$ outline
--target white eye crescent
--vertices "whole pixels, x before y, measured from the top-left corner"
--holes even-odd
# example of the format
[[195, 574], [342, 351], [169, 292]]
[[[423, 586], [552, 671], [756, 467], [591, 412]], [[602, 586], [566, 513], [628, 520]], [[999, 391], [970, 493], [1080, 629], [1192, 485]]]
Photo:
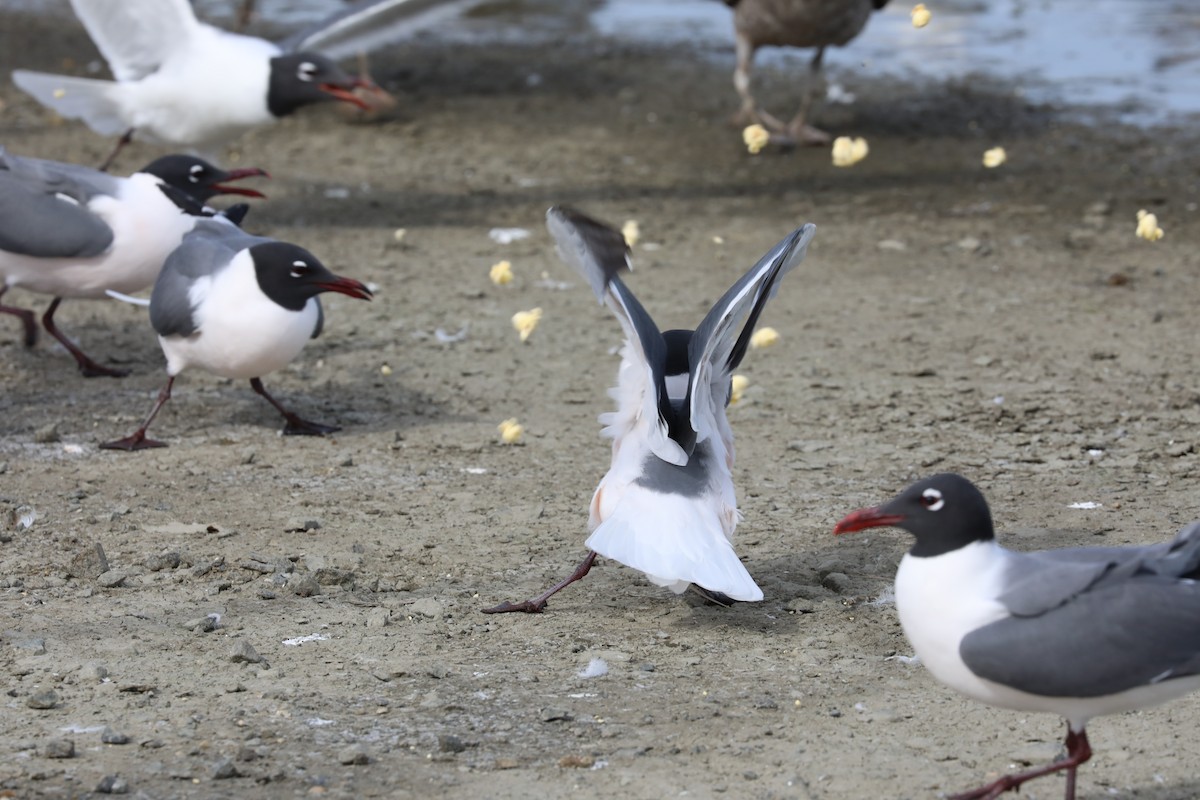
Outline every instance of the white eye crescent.
[[936, 489], [932, 488], [926, 488], [922, 494], [921, 499], [922, 505], [930, 511], [939, 511], [944, 507], [945, 503], [942, 493]]
[[302, 81], [311, 82], [318, 72], [318, 67], [313, 62], [302, 62], [298, 68], [297, 77]]
[[293, 261], [292, 269], [290, 271], [290, 275], [295, 278], [300, 278], [307, 274], [310, 270], [310, 266], [305, 262], [301, 260]]

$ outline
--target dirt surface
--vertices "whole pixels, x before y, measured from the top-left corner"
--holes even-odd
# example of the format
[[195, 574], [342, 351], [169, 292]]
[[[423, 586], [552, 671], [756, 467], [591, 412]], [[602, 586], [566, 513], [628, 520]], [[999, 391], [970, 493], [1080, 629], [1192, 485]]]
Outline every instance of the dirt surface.
[[[327, 440], [278, 436], [281, 419], [244, 384], [186, 372], [153, 430], [170, 448], [127, 455], [96, 447], [137, 427], [164, 379], [162, 356], [141, 310], [116, 303], [67, 301], [57, 319], [92, 355], [133, 369], [128, 379], [83, 379], [57, 344], [23, 348], [16, 319], [0, 317], [0, 796], [88, 797], [105, 780], [142, 797], [573, 797], [920, 798], [969, 787], [1016, 764], [1052, 759], [1063, 734], [1060, 720], [990, 709], [954, 695], [913, 663], [888, 594], [907, 536], [887, 529], [834, 539], [833, 522], [932, 471], [960, 470], [986, 489], [1002, 536], [1014, 548], [1154, 542], [1198, 515], [1200, 391], [1195, 309], [1200, 305], [1197, 130], [1077, 126], [1061, 108], [1028, 107], [1011, 88], [963, 77], [935, 87], [894, 84], [860, 72], [838, 76], [859, 102], [821, 110], [824, 127], [870, 139], [870, 157], [850, 169], [834, 169], [826, 149], [748, 155], [730, 124], [732, 56], [633, 48], [577, 30], [548, 45], [405, 46], [371, 65], [401, 104], [389, 120], [351, 125], [327, 108], [243, 137], [223, 160], [274, 174], [246, 227], [308, 247], [336, 271], [379, 285], [374, 303], [329, 296], [325, 334], [265, 385], [303, 415], [344, 426]], [[617, 369], [618, 324], [555, 256], [541, 219], [548, 204], [566, 202], [617, 223], [636, 218], [642, 231], [629, 284], [663, 327], [690, 327], [739, 274], [801, 220], [820, 227], [809, 255], [766, 311], [782, 342], [747, 357], [747, 398], [730, 412], [738, 446], [739, 550], [766, 600], [729, 609], [693, 605], [606, 561], [539, 615], [483, 616], [481, 607], [530, 596], [564, 575], [584, 556], [588, 500], [610, 457], [596, 422]], [[1097, 720], [1090, 730], [1096, 757], [1080, 771], [1081, 797], [1180, 800], [1200, 795], [1195, 769], [1200, 708], [1194, 696], [1164, 708]], [[0, 141], [18, 154], [97, 164], [112, 145], [74, 123], [58, 123], [4, 80]], [[82, 71], [90, 46], [77, 27], [10, 13], [0, 20], [0, 67]], [[764, 100], [783, 110], [797, 97], [793, 75], [766, 73]], [[1167, 235], [1154, 245], [1133, 236], [1138, 208], [1156, 211]], [[536, 306], [545, 314], [528, 344], [519, 343], [509, 317]], [[513, 416], [527, 427], [520, 446], [501, 445], [495, 426]], [[525, 227], [530, 237], [505, 246], [488, 239], [491, 227]], [[1032, 783], [1021, 797], [1060, 797], [1061, 777]], [[161, 152], [137, 145], [118, 164], [129, 172]], [[999, 143], [1010, 156], [1001, 169], [982, 169], [982, 151]], [[494, 287], [488, 267], [510, 259], [516, 282]], [[14, 291], [4, 301], [43, 309], [48, 299]], [[433, 332], [469, 327], [465, 340], [444, 345]], [[578, 677], [593, 658], [607, 662], [606, 677]], [[74, 758], [52, 759], [62, 739], [74, 741]]]

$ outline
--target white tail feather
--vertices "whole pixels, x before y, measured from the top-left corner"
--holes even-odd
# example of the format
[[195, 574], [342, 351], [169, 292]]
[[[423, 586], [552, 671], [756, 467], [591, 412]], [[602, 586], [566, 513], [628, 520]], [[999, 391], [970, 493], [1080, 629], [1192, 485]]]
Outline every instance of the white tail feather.
[[65, 119], [81, 119], [96, 133], [107, 136], [121, 135], [131, 127], [122, 117], [120, 108], [112, 95], [118, 84], [108, 81], [79, 78], [22, 70], [13, 71], [13, 82], [44, 106], [49, 107]]
[[131, 304], [144, 307], [147, 307], [151, 304], [149, 299], [135, 297], [110, 289], [106, 289], [105, 292], [110, 298]]
[[690, 582], [740, 601], [762, 601], [763, 594], [743, 565], [725, 534], [715, 500], [658, 493], [633, 485], [626, 489], [617, 507], [592, 533], [585, 545], [599, 554], [645, 573], [651, 582], [681, 594]]

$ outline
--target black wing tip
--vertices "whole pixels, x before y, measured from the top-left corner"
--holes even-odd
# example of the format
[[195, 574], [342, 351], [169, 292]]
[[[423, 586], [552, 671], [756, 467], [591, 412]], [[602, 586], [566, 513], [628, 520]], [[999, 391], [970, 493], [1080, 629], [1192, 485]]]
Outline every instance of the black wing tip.
[[618, 279], [621, 273], [632, 269], [631, 249], [622, 232], [612, 226], [568, 205], [554, 205], [546, 211], [547, 223], [553, 232], [556, 225], [567, 228], [581, 239], [585, 248], [603, 272], [603, 286], [593, 287], [601, 297], [609, 284]]

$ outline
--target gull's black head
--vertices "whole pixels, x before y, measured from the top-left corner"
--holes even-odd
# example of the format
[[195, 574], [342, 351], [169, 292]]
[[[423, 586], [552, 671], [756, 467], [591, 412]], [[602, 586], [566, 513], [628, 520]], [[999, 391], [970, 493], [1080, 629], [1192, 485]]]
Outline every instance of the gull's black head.
[[913, 556], [930, 557], [945, 554], [975, 542], [994, 539], [994, 533], [990, 510], [982, 493], [968, 479], [953, 473], [942, 473], [921, 480], [913, 484], [892, 500], [880, 506], [856, 511], [842, 519], [834, 528], [835, 535], [873, 527], [890, 526], [903, 528], [916, 536], [916, 543], [910, 551]]
[[257, 168], [248, 168], [225, 171], [198, 157], [179, 154], [175, 154], [158, 158], [138, 171], [153, 175], [169, 185], [184, 192], [203, 204], [218, 194], [232, 194], [261, 198], [265, 196], [256, 190], [224, 185], [228, 182], [252, 176], [270, 177], [265, 171]]
[[330, 59], [317, 53], [301, 52], [282, 55], [271, 59], [267, 101], [268, 111], [276, 117], [285, 116], [306, 105], [331, 100], [336, 100], [353, 104], [364, 109], [369, 108], [368, 104], [354, 94], [354, 89], [371, 85], [346, 73]]
[[249, 252], [254, 262], [258, 284], [263, 293], [279, 305], [289, 310], [301, 311], [310, 299], [324, 292], [333, 291], [360, 299], [371, 300], [372, 293], [365, 285], [355, 280], [338, 276], [331, 272], [314, 256], [303, 248], [289, 243], [279, 242], [268, 242], [250, 247]]

